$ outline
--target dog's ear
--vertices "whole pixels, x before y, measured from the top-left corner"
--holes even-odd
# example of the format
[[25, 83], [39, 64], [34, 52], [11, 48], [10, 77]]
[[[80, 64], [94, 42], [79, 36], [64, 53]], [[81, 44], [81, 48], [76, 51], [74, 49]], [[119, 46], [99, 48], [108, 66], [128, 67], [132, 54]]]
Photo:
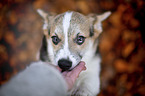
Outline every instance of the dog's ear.
[[111, 12], [109, 11], [107, 12], [106, 12], [100, 15], [92, 14], [90, 14], [88, 15], [91, 22], [92, 22], [91, 25], [91, 30], [94, 30], [92, 32], [94, 33], [89, 33], [95, 35], [95, 37], [98, 37], [99, 35], [102, 31], [102, 21], [103, 21], [111, 15]]
[[48, 19], [49, 14], [40, 9], [37, 9], [37, 11], [41, 17], [45, 20], [49, 20]]
[[39, 14], [44, 20], [43, 31], [44, 29], [44, 35], [48, 35], [49, 33], [49, 32], [50, 28], [49, 30], [50, 24], [50, 20], [53, 19], [56, 14], [54, 13], [47, 13], [40, 9], [37, 9], [37, 11]]

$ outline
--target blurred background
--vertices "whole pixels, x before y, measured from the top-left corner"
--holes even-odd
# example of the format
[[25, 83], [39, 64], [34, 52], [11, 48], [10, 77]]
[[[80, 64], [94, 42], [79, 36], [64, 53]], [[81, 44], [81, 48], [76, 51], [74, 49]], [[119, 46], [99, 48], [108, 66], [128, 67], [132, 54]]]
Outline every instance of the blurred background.
[[22, 70], [31, 62], [36, 61], [36, 57], [37, 53], [40, 48], [43, 34], [42, 27], [43, 21], [36, 11], [39, 7], [47, 12], [51, 12], [60, 13], [70, 10], [77, 11], [84, 14], [95, 13], [100, 14], [107, 11], [111, 11], [112, 15], [105, 21], [103, 23], [103, 27], [104, 31], [100, 37], [100, 52], [102, 56], [102, 62], [101, 83], [102, 81], [101, 90], [99, 96], [145, 96], [145, 27], [144, 29], [145, 23], [144, 19], [145, 17], [145, 1], [141, 0], [0, 0], [0, 85], [6, 83], [13, 75]]

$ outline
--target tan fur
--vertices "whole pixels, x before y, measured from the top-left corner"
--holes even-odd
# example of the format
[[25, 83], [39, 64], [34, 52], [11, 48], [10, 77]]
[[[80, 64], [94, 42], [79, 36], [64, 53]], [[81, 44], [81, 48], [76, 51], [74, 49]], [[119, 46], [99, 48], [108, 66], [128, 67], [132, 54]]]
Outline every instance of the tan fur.
[[[44, 29], [44, 35], [47, 37], [46, 40], [49, 48], [48, 49], [51, 54], [51, 56], [49, 56], [51, 60], [49, 60], [56, 64], [57, 59], [55, 59], [59, 56], [66, 59], [66, 56], [63, 55], [69, 55], [69, 60], [71, 59], [72, 61], [75, 60], [74, 63], [75, 61], [74, 67], [72, 64], [73, 69], [81, 60], [84, 60], [86, 63], [87, 70], [86, 71], [81, 73], [75, 84], [73, 89], [70, 92], [71, 95], [76, 96], [94, 96], [99, 93], [100, 87], [100, 81], [99, 77], [100, 69], [100, 63], [101, 59], [100, 59], [99, 55], [95, 55], [95, 52], [97, 48], [98, 42], [95, 42], [98, 40], [96, 40], [101, 33], [102, 31], [102, 27], [101, 25], [102, 21], [106, 19], [111, 13], [109, 12], [105, 12], [105, 13], [101, 15], [91, 14], [87, 16], [85, 16], [77, 12], [72, 11], [71, 19], [70, 19], [69, 24], [70, 24], [68, 27], [67, 32], [68, 33], [64, 32], [64, 28], [65, 24], [63, 27], [64, 21], [62, 20], [65, 20], [64, 17], [66, 13], [71, 13], [69, 12], [64, 13], [57, 15], [53, 15], [47, 14], [41, 10], [38, 10], [39, 14], [44, 18], [44, 26], [43, 31]], [[77, 35], [86, 37], [85, 38], [85, 42], [80, 45], [75, 42]], [[52, 36], [58, 36], [61, 41], [56, 45], [52, 43]], [[64, 47], [66, 42], [67, 39], [68, 46], [66, 47]], [[70, 54], [67, 54], [65, 50], [68, 50], [66, 51]], [[69, 16], [68, 14], [69, 19], [70, 18]], [[67, 25], [68, 23], [68, 22], [66, 23]], [[66, 35], [67, 33], [67, 37]], [[49, 49], [50, 47], [50, 51]]]

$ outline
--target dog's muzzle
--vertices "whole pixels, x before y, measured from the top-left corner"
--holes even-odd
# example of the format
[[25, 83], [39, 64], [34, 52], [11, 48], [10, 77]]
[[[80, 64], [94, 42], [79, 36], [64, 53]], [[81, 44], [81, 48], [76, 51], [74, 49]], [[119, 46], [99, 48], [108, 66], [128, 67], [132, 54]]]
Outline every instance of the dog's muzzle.
[[66, 59], [60, 59], [58, 62], [58, 66], [63, 70], [61, 71], [65, 71], [70, 69], [72, 65], [72, 62]]

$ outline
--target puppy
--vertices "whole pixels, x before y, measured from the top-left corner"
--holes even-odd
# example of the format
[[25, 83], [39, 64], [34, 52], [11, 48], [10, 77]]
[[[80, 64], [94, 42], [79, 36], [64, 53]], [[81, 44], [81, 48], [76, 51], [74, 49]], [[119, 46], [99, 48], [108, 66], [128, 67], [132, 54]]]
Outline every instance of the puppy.
[[102, 15], [90, 14], [86, 16], [83, 15], [77, 12], [71, 11], [66, 12], [58, 15], [49, 13], [47, 13], [39, 9], [37, 11], [44, 20], [43, 31], [44, 31], [44, 35], [40, 52], [40, 60], [50, 62], [56, 66], [58, 66], [64, 71], [72, 70], [80, 61], [85, 61], [87, 70], [81, 73], [75, 84], [73, 88], [68, 94], [74, 96], [94, 96], [98, 94], [100, 90], [100, 76], [99, 78], [100, 72], [100, 64], [101, 60], [99, 55], [100, 54], [96, 53], [98, 44], [98, 37], [102, 31], [102, 21], [106, 19], [111, 13], [112, 12], [106, 12]]

